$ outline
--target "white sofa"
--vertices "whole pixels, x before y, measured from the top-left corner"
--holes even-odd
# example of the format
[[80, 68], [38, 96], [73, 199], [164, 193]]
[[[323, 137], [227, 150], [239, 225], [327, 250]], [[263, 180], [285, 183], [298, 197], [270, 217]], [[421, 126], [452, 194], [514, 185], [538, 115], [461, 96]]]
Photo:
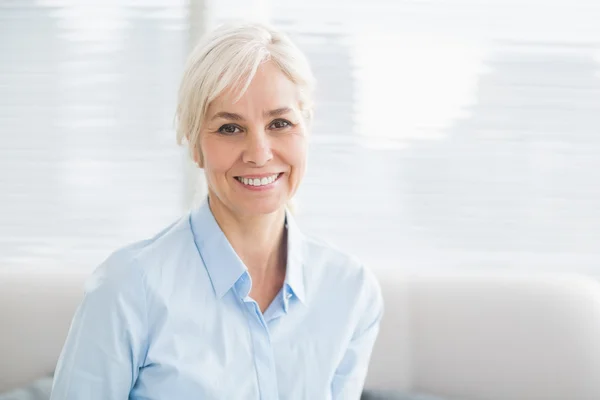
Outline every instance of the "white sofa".
[[[380, 276], [386, 303], [386, 312], [381, 331], [373, 356], [367, 384], [370, 388], [412, 390], [434, 394], [448, 399], [471, 400], [600, 400], [600, 284], [590, 278], [565, 274], [469, 273], [454, 271], [453, 273]], [[83, 282], [87, 276], [87, 272], [42, 269], [34, 271], [3, 268], [0, 273], [0, 392], [19, 386], [52, 372], [68, 328], [71, 317], [82, 295]]]

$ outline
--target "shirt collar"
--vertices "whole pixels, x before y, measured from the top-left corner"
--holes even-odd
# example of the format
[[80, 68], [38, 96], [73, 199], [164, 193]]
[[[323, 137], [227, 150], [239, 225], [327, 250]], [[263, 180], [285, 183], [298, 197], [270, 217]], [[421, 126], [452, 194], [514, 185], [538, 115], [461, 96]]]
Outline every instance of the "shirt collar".
[[[297, 226], [296, 222], [289, 209], [286, 209], [287, 242], [287, 259], [286, 274], [284, 286], [284, 292], [286, 288], [291, 289], [293, 295], [304, 303], [305, 299], [304, 269], [303, 258], [303, 248], [304, 236]], [[287, 309], [287, 301], [289, 296], [285, 293], [284, 301]]]
[[[196, 208], [190, 215], [190, 223], [195, 242], [201, 257], [204, 263], [216, 294], [220, 298], [224, 296], [247, 271], [247, 267], [235, 252], [228, 240], [216, 221], [208, 204], [208, 200], [204, 200], [200, 207]], [[283, 288], [284, 294], [284, 304], [287, 310], [287, 304], [290, 294], [298, 298], [301, 302], [305, 301], [304, 270], [302, 254], [303, 240], [303, 235], [300, 231], [290, 211], [286, 209], [287, 245], [287, 256], [286, 275]]]
[[235, 252], [228, 240], [216, 221], [208, 204], [208, 200], [204, 200], [201, 206], [194, 210], [190, 217], [190, 223], [196, 245], [206, 268], [216, 294], [220, 298], [224, 296], [244, 273], [247, 272], [247, 268]]

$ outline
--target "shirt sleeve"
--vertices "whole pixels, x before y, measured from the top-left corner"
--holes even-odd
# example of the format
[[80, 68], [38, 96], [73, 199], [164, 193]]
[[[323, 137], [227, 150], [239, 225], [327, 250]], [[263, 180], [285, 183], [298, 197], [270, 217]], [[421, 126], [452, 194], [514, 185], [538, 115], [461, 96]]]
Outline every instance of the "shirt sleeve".
[[99, 267], [86, 283], [85, 296], [74, 317], [55, 372], [51, 400], [126, 400], [137, 378], [139, 369], [144, 359], [147, 333], [145, 294], [141, 274], [132, 261], [125, 261], [119, 255], [114, 255]]
[[359, 399], [361, 395], [367, 373], [372, 350], [379, 332], [379, 328], [384, 309], [383, 304], [383, 299], [379, 284], [374, 276], [369, 272], [365, 278], [367, 282], [364, 287], [364, 296], [366, 305], [363, 309], [362, 315], [348, 347], [337, 369], [332, 382], [332, 400], [340, 400]]

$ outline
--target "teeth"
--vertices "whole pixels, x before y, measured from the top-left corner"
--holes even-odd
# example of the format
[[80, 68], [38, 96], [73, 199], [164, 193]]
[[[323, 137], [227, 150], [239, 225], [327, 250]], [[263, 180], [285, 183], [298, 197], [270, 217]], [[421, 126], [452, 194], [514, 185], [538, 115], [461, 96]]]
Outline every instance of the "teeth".
[[262, 186], [267, 185], [272, 183], [277, 179], [278, 175], [279, 174], [275, 174], [269, 177], [263, 177], [262, 179], [256, 178], [251, 179], [240, 177], [235, 178], [237, 179], [241, 182], [246, 185], [253, 186]]

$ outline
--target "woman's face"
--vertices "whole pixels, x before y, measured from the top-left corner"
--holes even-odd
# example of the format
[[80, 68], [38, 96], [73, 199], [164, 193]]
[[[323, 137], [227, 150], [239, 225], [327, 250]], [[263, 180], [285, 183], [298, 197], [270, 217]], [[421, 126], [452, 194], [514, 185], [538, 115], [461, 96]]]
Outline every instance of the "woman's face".
[[230, 90], [224, 92], [210, 104], [201, 130], [197, 157], [199, 164], [205, 171], [211, 201], [219, 202], [236, 215], [247, 216], [271, 213], [282, 209], [295, 193], [305, 173], [307, 148], [306, 124], [300, 110], [298, 88], [272, 62], [266, 62], [259, 67], [247, 90], [239, 100], [235, 102], [237, 92]]

